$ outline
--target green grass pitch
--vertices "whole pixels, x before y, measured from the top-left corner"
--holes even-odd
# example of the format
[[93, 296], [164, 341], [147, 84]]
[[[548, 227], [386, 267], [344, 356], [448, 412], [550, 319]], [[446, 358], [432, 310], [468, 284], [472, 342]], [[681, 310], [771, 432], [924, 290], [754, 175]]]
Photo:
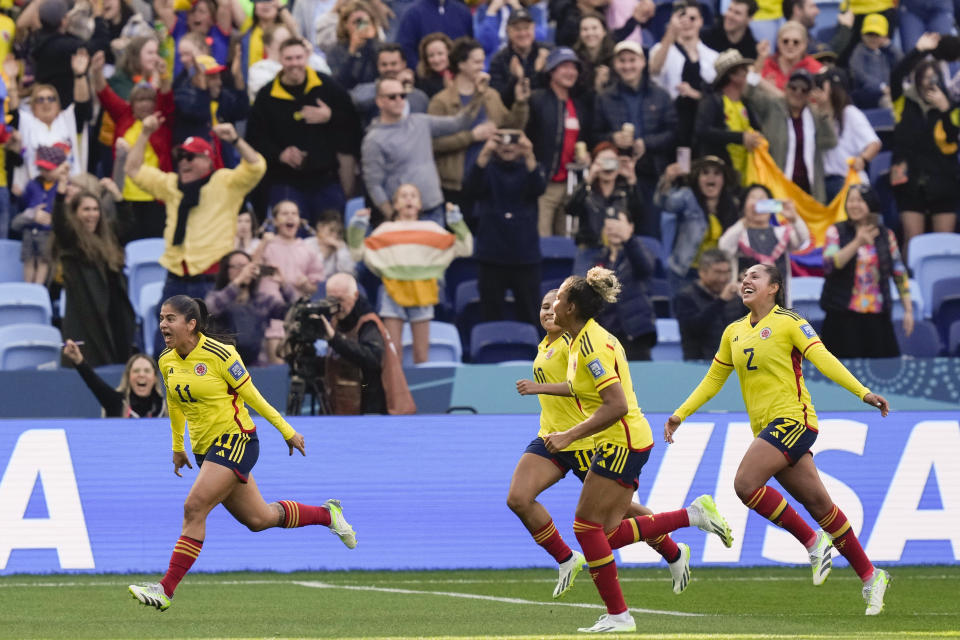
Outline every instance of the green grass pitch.
[[[555, 570], [492, 571], [251, 573], [189, 574], [179, 588], [170, 610], [161, 613], [138, 604], [126, 591], [128, 583], [156, 580], [157, 576], [96, 575], [12, 576], [0, 577], [0, 638], [368, 638], [513, 637], [544, 638], [577, 637], [577, 626], [590, 626], [604, 609], [586, 571], [581, 573], [569, 595], [557, 602], [551, 599]], [[693, 567], [693, 580], [685, 594], [674, 596], [666, 569], [621, 569], [620, 575], [627, 603], [633, 609], [639, 630], [628, 637], [725, 639], [960, 638], [960, 566], [894, 567], [883, 614], [866, 618], [858, 580], [849, 568], [836, 569], [824, 586], [812, 587], [808, 568], [709, 569]]]

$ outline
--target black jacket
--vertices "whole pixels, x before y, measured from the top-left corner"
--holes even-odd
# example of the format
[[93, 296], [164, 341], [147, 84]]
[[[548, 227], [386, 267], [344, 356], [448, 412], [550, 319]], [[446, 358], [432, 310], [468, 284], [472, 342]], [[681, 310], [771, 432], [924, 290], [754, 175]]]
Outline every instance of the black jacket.
[[[637, 175], [650, 175], [659, 177], [667, 166], [674, 161], [678, 122], [676, 110], [669, 94], [650, 80], [645, 73], [638, 89], [641, 105], [640, 122], [634, 122], [636, 135], [644, 140], [646, 152], [637, 164]], [[595, 143], [604, 140], [610, 140], [614, 132], [621, 130], [623, 124], [630, 121], [625, 94], [633, 90], [619, 81], [597, 96], [594, 108], [593, 134]]]
[[724, 330], [728, 324], [744, 316], [748, 311], [738, 296], [727, 302], [703, 288], [697, 281], [679, 291], [674, 297], [673, 306], [680, 330], [683, 360], [712, 360], [717, 352]]
[[[209, 91], [200, 89], [188, 81], [174, 90], [174, 99], [176, 110], [176, 117], [174, 121], [173, 142], [176, 146], [188, 137], [193, 136], [201, 137], [212, 143], [211, 97]], [[217, 122], [237, 123], [247, 118], [250, 108], [246, 93], [223, 86], [217, 101]]]
[[343, 333], [352, 331], [361, 317], [373, 311], [369, 302], [361, 295], [357, 300], [352, 311], [338, 323], [334, 337], [328, 342], [331, 349], [344, 359], [359, 367], [362, 372], [361, 408], [364, 414], [384, 414], [388, 411], [381, 377], [385, 343], [376, 323], [369, 319], [359, 327], [357, 341], [350, 339]]
[[622, 211], [636, 227], [643, 222], [644, 206], [636, 188], [629, 186], [622, 177], [617, 177], [615, 186], [609, 197], [604, 197], [601, 191], [585, 183], [581, 183], [573, 193], [567, 207], [567, 213], [579, 219], [579, 227], [575, 240], [578, 245], [595, 248], [601, 246], [601, 236], [605, 219], [609, 217], [617, 217]]
[[547, 83], [545, 74], [535, 71], [535, 64], [540, 48], [551, 49], [547, 43], [534, 42], [529, 53], [524, 57], [513, 51], [509, 43], [492, 56], [489, 67], [490, 79], [490, 86], [498, 91], [505, 107], [511, 108], [515, 100], [515, 90], [517, 79], [510, 71], [510, 63], [512, 58], [517, 57], [523, 66], [525, 78], [530, 79], [532, 89], [544, 88]]
[[[566, 113], [566, 103], [561, 101], [550, 88], [535, 90], [531, 95], [529, 115], [526, 128], [526, 135], [531, 140], [537, 160], [547, 180], [554, 176], [560, 167], [560, 159], [564, 137]], [[591, 140], [590, 129], [592, 119], [591, 106], [585, 99], [571, 96], [580, 126], [579, 140]]]
[[52, 84], [57, 89], [62, 109], [66, 107], [73, 102], [73, 93], [74, 79], [71, 64], [71, 58], [81, 46], [84, 46], [84, 42], [72, 35], [44, 30], [40, 32], [30, 50], [30, 56], [32, 60], [36, 84]]
[[[701, 157], [705, 155], [713, 155], [721, 158], [731, 167], [731, 161], [726, 148], [726, 144], [743, 144], [743, 132], [735, 132], [727, 129], [723, 105], [723, 95], [720, 91], [705, 92], [698, 106], [694, 129], [694, 140], [696, 145], [693, 151], [694, 157]], [[751, 127], [757, 131], [761, 130], [758, 118], [745, 102], [745, 106]]]
[[[827, 273], [820, 297], [820, 307], [826, 311], [848, 311], [856, 278], [857, 258], [855, 254], [842, 269], [834, 268]], [[874, 240], [879, 274], [879, 287], [882, 297], [882, 312], [889, 317], [892, 309], [891, 286], [893, 282], [893, 259], [890, 249], [887, 227], [878, 224], [879, 232]], [[839, 237], [839, 245], [842, 249], [853, 240], [856, 234], [856, 226], [847, 220], [832, 225], [837, 229]]]
[[621, 340], [632, 340], [640, 336], [656, 333], [654, 309], [648, 295], [650, 282], [654, 272], [655, 258], [649, 254], [639, 236], [634, 235], [624, 244], [615, 261], [611, 261], [609, 249], [605, 250], [598, 261], [599, 264], [614, 271], [622, 287], [620, 298], [617, 303], [606, 306], [601, 313], [598, 322]]

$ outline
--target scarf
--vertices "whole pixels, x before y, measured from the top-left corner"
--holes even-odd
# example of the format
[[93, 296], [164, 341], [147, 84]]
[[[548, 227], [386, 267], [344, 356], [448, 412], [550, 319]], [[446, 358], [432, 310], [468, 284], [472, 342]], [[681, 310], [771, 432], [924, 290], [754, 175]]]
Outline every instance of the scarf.
[[792, 229], [790, 224], [782, 225], [784, 232], [769, 255], [761, 253], [755, 250], [750, 246], [749, 241], [748, 231], [745, 227], [738, 238], [738, 248], [743, 255], [756, 261], [761, 264], [776, 264], [777, 260], [782, 256], [787, 249]]
[[[810, 108], [804, 108], [801, 114], [804, 133], [803, 140], [802, 159], [806, 167], [811, 189], [812, 191], [814, 183], [814, 160], [816, 136], [815, 122]], [[786, 123], [788, 138], [788, 147], [783, 171], [788, 177], [792, 175], [795, 157], [797, 153], [797, 141], [791, 118], [788, 113]]]
[[187, 221], [190, 210], [198, 205], [201, 189], [209, 182], [212, 172], [204, 177], [185, 184], [178, 178], [178, 188], [183, 195], [178, 207], [178, 213], [177, 220], [172, 242], [172, 246], [178, 246], [183, 244], [185, 236]]

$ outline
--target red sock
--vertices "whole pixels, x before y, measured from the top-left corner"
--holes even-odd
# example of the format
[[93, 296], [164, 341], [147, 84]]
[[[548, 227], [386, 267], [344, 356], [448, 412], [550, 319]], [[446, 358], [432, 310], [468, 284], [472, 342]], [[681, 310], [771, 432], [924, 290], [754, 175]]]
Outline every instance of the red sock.
[[670, 536], [666, 534], [656, 538], [648, 538], [644, 540], [649, 546], [663, 557], [666, 561], [671, 563], [679, 559], [680, 553], [680, 549]]
[[202, 549], [203, 541], [199, 541], [186, 536], [180, 536], [173, 550], [168, 569], [164, 577], [160, 582], [167, 596], [172, 597], [175, 590], [181, 580], [190, 569]]
[[689, 526], [689, 518], [685, 508], [680, 510], [636, 517], [623, 520], [618, 528], [608, 534], [609, 543], [612, 549], [618, 549], [643, 539], [656, 539], [677, 529]]
[[874, 574], [874, 567], [866, 555], [846, 516], [837, 506], [834, 504], [828, 515], [819, 521], [820, 526], [833, 538], [833, 545], [848, 561], [860, 578], [864, 581], [868, 580]]
[[282, 499], [279, 503], [285, 511], [285, 518], [282, 527], [289, 528], [301, 527], [311, 525], [321, 525], [328, 526], [331, 522], [330, 512], [324, 507], [311, 506], [296, 502]]
[[768, 486], [764, 486], [754, 492], [744, 504], [748, 507], [790, 533], [808, 549], [816, 540], [816, 534], [801, 517], [786, 501], [778, 491]]
[[625, 612], [627, 609], [618, 580], [616, 566], [611, 548], [600, 524], [595, 523], [575, 518], [574, 525], [574, 531], [589, 566], [592, 578], [609, 614], [619, 614]]
[[572, 552], [559, 533], [551, 519], [545, 526], [532, 533], [534, 541], [543, 548], [559, 563], [566, 561], [572, 556]]

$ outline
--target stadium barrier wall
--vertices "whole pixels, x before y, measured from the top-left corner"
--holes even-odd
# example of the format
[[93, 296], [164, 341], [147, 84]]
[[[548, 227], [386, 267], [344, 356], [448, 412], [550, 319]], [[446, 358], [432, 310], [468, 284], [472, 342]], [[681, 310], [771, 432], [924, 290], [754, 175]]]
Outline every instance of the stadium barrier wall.
[[[359, 547], [351, 552], [322, 526], [251, 533], [219, 507], [211, 515], [196, 571], [255, 570], [484, 568], [551, 566], [551, 562], [505, 505], [507, 486], [517, 460], [538, 429], [536, 415], [458, 416], [295, 418], [290, 421], [306, 438], [307, 457], [289, 456], [284, 442], [271, 426], [258, 419], [262, 454], [253, 474], [266, 500], [289, 499], [316, 504], [337, 496], [358, 533]], [[197, 471], [185, 469], [183, 479], [173, 475], [167, 420], [0, 420], [0, 574], [63, 572], [161, 572], [181, 529], [182, 504]], [[897, 412], [882, 420], [876, 412], [821, 415], [821, 434], [814, 449], [826, 485], [859, 534], [870, 557], [883, 564], [959, 563], [960, 551], [960, 425], [954, 412]], [[641, 477], [638, 498], [656, 511], [680, 508], [701, 493], [713, 493], [735, 532], [734, 548], [724, 549], [716, 537], [686, 529], [675, 537], [691, 545], [694, 565], [769, 565], [806, 562], [805, 550], [788, 535], [747, 509], [735, 498], [732, 479], [751, 435], [745, 414], [699, 415], [680, 429], [676, 445], [662, 444], [663, 414], [649, 414], [656, 445]], [[564, 537], [575, 545], [571, 525], [579, 484], [572, 474], [542, 496]], [[642, 565], [659, 561], [645, 545], [634, 545], [617, 553], [620, 563]]]

